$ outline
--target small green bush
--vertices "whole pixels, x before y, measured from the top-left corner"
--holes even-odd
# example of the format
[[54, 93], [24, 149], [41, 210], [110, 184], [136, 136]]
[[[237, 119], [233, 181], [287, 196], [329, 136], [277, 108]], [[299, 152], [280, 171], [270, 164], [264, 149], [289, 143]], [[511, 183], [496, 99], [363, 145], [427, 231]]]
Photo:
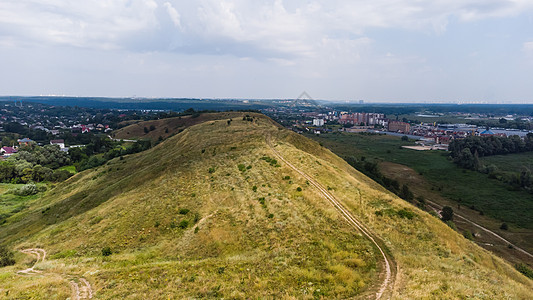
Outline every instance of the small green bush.
[[12, 252], [5, 247], [1, 245], [0, 246], [0, 267], [3, 267], [15, 264], [14, 255]]
[[410, 220], [413, 219], [415, 215], [414, 212], [411, 211], [404, 208], [400, 210], [395, 213], [401, 218], [405, 218]]
[[522, 263], [515, 265], [515, 267], [519, 272], [523, 274], [527, 277], [531, 279], [533, 279], [533, 269], [532, 269], [527, 265], [523, 263]]
[[257, 190], [257, 186], [254, 185], [252, 188], [252, 189], [255, 193]]
[[297, 190], [299, 192], [303, 191], [302, 190], [302, 188], [301, 187], [297, 187], [296, 191]]
[[110, 247], [104, 247], [104, 249], [103, 247], [101, 251], [102, 255], [103, 256], [110, 256], [112, 253], [112, 251]]
[[239, 164], [238, 167], [239, 171], [243, 172], [246, 171], [246, 166], [243, 164]]
[[473, 234], [470, 231], [466, 230], [463, 234], [464, 237], [469, 240], [473, 240], [474, 238]]
[[215, 172], [215, 168], [212, 167], [208, 169], [208, 172], [212, 174], [213, 173]]
[[190, 222], [186, 220], [182, 220], [182, 222], [181, 220], [178, 226], [182, 229], [184, 229], [188, 227], [189, 223]]
[[19, 188], [14, 191], [14, 194], [20, 196], [28, 196], [36, 194], [40, 191], [39, 190], [35, 184], [31, 183], [29, 183]]
[[186, 208], [182, 208], [179, 210], [179, 214], [185, 215], [189, 213], [190, 211], [190, 210]]
[[508, 226], [507, 223], [502, 223], [500, 227], [500, 229], [504, 230], [508, 230]]

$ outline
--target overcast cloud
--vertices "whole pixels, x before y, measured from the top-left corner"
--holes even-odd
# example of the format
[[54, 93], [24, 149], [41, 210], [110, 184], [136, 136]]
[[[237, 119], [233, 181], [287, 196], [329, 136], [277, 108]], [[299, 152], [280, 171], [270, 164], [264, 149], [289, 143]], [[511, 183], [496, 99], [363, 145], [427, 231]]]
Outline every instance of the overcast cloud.
[[328, 99], [383, 101], [533, 101], [533, 0], [446, 0], [418, 1], [398, 0], [344, 1], [262, 0], [256, 1], [101, 0], [85, 1], [63, 0], [1, 0], [0, 5], [0, 95], [59, 94], [89, 96], [204, 97], [231, 98], [294, 98], [305, 90], [315, 98]]

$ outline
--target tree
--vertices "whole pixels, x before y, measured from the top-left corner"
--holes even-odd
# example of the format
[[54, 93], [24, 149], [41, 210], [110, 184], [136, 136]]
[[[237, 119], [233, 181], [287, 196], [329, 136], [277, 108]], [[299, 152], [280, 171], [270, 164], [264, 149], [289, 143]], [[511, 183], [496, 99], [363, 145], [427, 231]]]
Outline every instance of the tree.
[[454, 220], [453, 219], [453, 210], [452, 208], [448, 206], [444, 206], [441, 213], [441, 220], [445, 222]]
[[401, 189], [399, 196], [403, 199], [410, 202], [414, 199], [414, 195], [413, 194], [410, 190], [408, 186], [404, 184]]
[[404, 141], [408, 141], [409, 140], [408, 136], [405, 135], [401, 137], [401, 140]]

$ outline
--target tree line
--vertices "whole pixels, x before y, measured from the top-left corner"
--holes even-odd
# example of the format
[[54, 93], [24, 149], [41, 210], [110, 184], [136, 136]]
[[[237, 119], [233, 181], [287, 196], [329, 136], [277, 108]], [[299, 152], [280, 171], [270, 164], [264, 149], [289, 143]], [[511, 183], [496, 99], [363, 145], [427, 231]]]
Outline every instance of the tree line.
[[533, 134], [528, 132], [527, 136], [523, 139], [515, 135], [509, 137], [491, 136], [484, 137], [470, 136], [463, 139], [457, 139], [450, 142], [449, 146], [449, 150], [455, 163], [465, 168], [473, 170], [478, 170], [481, 166], [479, 162], [479, 157], [495, 155], [499, 155], [526, 152], [533, 151]]

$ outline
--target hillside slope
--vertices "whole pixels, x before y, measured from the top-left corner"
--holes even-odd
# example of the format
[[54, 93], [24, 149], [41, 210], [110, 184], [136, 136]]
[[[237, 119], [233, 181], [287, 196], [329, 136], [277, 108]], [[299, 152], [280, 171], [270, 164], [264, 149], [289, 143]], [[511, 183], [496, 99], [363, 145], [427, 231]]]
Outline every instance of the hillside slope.
[[[0, 294], [10, 298], [41, 297], [63, 299], [70, 294], [70, 288], [88, 281], [92, 287], [93, 298], [177, 298], [203, 297], [230, 298], [343, 298], [355, 296], [372, 298], [384, 270], [380, 254], [371, 241], [349, 225], [318, 189], [301, 174], [277, 158], [277, 152], [288, 162], [322, 186], [380, 239], [396, 262], [395, 283], [385, 295], [401, 299], [426, 298], [503, 298], [525, 299], [531, 295], [533, 283], [507, 264], [456, 233], [438, 220], [395, 197], [316, 143], [276, 126], [270, 119], [258, 114], [229, 113], [216, 115], [219, 120], [211, 120], [189, 127], [150, 150], [111, 161], [106, 165], [80, 173], [53, 189], [27, 209], [13, 216], [0, 227], [0, 241], [17, 249], [46, 249], [48, 255], [34, 266], [41, 273], [16, 274], [34, 263], [29, 254], [17, 253], [17, 265], [0, 269]], [[113, 254], [102, 257], [102, 250], [108, 246]]]

